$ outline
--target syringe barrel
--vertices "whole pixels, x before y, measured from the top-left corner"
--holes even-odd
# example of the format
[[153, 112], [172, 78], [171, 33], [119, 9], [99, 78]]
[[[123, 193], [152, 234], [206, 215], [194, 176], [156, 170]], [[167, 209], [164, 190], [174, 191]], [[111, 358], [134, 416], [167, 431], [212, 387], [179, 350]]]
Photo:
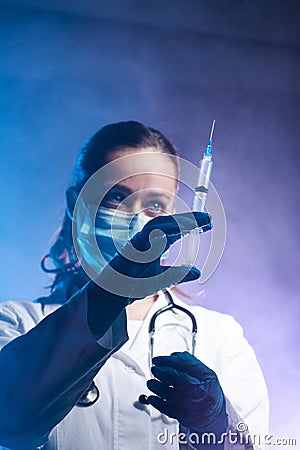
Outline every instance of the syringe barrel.
[[[196, 188], [192, 207], [192, 211], [205, 212], [205, 206], [206, 200], [208, 193], [209, 186], [213, 163], [211, 156], [204, 156], [201, 161], [199, 169], [199, 176]], [[204, 230], [200, 229], [194, 229], [185, 239], [185, 250], [184, 265], [191, 266], [195, 263], [199, 247], [199, 234]]]
[[205, 212], [205, 204], [208, 192], [213, 163], [211, 156], [206, 156], [204, 155], [199, 168], [200, 171], [198, 180], [197, 185], [195, 189], [195, 193], [192, 208], [193, 211]]

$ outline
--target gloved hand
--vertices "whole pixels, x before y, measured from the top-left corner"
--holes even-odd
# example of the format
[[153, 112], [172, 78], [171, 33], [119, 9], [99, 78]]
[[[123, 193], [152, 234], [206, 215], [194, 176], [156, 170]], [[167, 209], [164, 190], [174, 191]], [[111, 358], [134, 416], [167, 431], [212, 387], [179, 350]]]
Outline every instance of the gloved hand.
[[172, 418], [176, 419], [184, 426], [199, 433], [208, 432], [213, 432], [219, 435], [225, 431], [228, 423], [225, 408], [225, 400], [224, 395], [216, 374], [199, 360], [188, 352], [175, 352], [168, 356], [160, 356], [153, 358], [152, 374], [158, 379], [152, 379], [147, 382], [148, 387], [156, 396], [152, 395], [148, 396], [148, 402], [161, 412]]
[[206, 213], [195, 212], [191, 213], [176, 214], [172, 216], [159, 216], [149, 221], [110, 262], [103, 270], [99, 276], [95, 281], [102, 287], [110, 293], [127, 298], [129, 303], [139, 298], [144, 298], [170, 286], [196, 279], [201, 275], [199, 271], [196, 267], [179, 266], [175, 267], [160, 265], [160, 256], [176, 241], [196, 227], [204, 227], [204, 231], [211, 229], [210, 215]]
[[[149, 221], [110, 262], [102, 271], [98, 277], [89, 285], [89, 293], [100, 298], [102, 312], [105, 308], [107, 320], [102, 317], [102, 323], [107, 322], [106, 330], [111, 323], [117, 312], [135, 300], [144, 298], [170, 286], [197, 279], [200, 275], [200, 271], [195, 267], [180, 266], [176, 267], [160, 265], [160, 257], [173, 243], [192, 230], [201, 226], [204, 232], [211, 229], [210, 215], [206, 213], [195, 212], [189, 213], [175, 214], [171, 216], [159, 216]], [[99, 305], [94, 301], [89, 308], [89, 321], [91, 329], [99, 329]], [[107, 314], [110, 307], [112, 314]], [[99, 332], [93, 334], [99, 335]]]

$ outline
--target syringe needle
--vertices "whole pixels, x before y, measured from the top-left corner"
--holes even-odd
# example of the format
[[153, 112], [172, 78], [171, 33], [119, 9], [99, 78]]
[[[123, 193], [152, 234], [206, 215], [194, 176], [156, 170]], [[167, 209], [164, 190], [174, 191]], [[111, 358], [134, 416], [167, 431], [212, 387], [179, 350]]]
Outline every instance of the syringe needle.
[[214, 130], [215, 126], [215, 122], [217, 121], [213, 120], [212, 125], [210, 136], [209, 141], [212, 141]]
[[212, 154], [212, 141], [215, 125], [216, 120], [213, 120], [211, 129], [210, 136], [208, 142], [208, 144], [206, 148], [206, 152], [205, 152], [204, 156], [209, 157], [211, 158]]

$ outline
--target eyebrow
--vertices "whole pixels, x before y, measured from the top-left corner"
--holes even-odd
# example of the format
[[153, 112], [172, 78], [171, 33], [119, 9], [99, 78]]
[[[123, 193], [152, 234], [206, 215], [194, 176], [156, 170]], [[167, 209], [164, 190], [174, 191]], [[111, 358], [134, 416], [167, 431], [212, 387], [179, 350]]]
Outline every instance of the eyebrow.
[[168, 201], [170, 201], [172, 197], [172, 196], [167, 194], [163, 192], [152, 192], [148, 194], [148, 197], [157, 198], [164, 198]]
[[[169, 201], [171, 199], [172, 195], [170, 192], [170, 195], [167, 194], [163, 191], [155, 191], [155, 188], [148, 188], [147, 190], [149, 189], [149, 192], [147, 193], [148, 197], [162, 198], [163, 197], [167, 200]], [[113, 186], [109, 191], [119, 190], [127, 196], [135, 192], [131, 189], [121, 184], [117, 184]]]
[[109, 189], [109, 192], [115, 190], [119, 189], [117, 190], [123, 191], [121, 192], [127, 195], [129, 195], [133, 193], [133, 191], [129, 188], [128, 187], [121, 184], [117, 184], [113, 186]]

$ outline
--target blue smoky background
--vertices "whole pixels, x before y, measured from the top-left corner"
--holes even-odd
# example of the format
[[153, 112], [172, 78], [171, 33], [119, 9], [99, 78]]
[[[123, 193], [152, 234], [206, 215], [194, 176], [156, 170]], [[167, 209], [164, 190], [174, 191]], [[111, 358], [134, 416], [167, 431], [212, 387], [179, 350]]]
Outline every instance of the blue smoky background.
[[[64, 209], [64, 191], [68, 184], [78, 148], [88, 135], [104, 124], [129, 119], [138, 120], [159, 129], [175, 143], [182, 157], [197, 165], [205, 148], [212, 120], [216, 120], [214, 143], [214, 166], [212, 180], [223, 202], [228, 227], [225, 251], [218, 269], [205, 285], [194, 283], [185, 288], [192, 296], [205, 289], [198, 301], [207, 307], [232, 314], [242, 323], [247, 337], [255, 349], [266, 378], [271, 398], [271, 432], [278, 437], [296, 437], [300, 417], [299, 324], [300, 261], [299, 214], [300, 127], [299, 122], [300, 86], [300, 9], [299, 2], [290, 0], [192, 0], [186, 1], [174, 0], [143, 2], [136, 0], [47, 0], [0, 0], [0, 52], [1, 162], [0, 175], [1, 203], [1, 300], [29, 300], [45, 294], [45, 288], [51, 281], [40, 271], [39, 262], [49, 249], [51, 238], [62, 221]], [[192, 192], [183, 189], [182, 194], [188, 205], [192, 200]]]

